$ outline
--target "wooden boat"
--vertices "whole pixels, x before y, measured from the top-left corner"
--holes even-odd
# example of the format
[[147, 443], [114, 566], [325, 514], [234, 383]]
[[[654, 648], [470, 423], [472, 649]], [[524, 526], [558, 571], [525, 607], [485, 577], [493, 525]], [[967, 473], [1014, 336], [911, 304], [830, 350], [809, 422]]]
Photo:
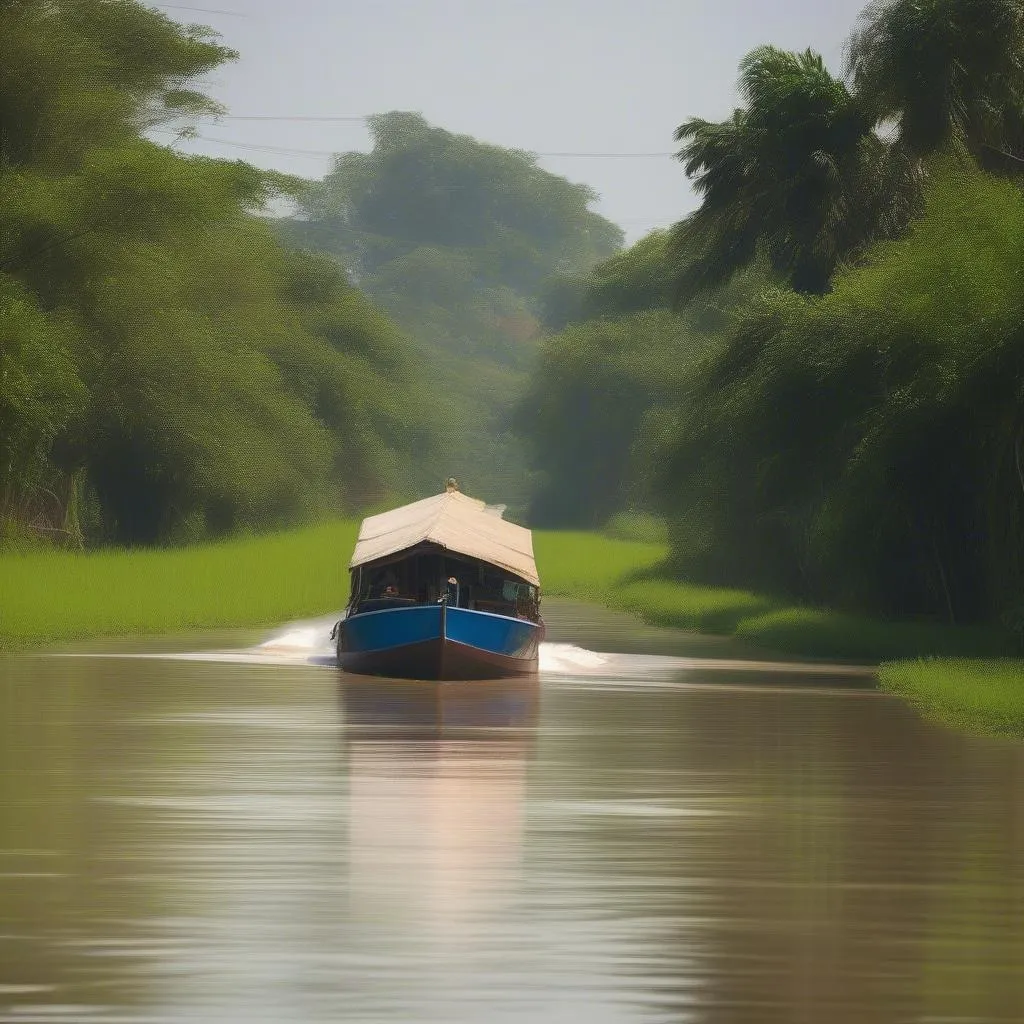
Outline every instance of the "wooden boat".
[[350, 601], [344, 618], [334, 627], [340, 667], [354, 673], [418, 679], [453, 680], [498, 678], [535, 673], [544, 627], [539, 613], [540, 589], [530, 531], [502, 519], [503, 506], [494, 507], [462, 494], [451, 480], [445, 492], [364, 520], [349, 566], [351, 577]]

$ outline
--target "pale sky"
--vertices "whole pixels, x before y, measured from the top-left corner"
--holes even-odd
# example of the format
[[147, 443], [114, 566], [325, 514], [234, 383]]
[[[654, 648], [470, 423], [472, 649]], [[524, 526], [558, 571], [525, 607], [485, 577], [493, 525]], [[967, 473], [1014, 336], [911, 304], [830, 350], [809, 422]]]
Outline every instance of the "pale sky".
[[[329, 153], [370, 148], [362, 121], [243, 120], [235, 118], [356, 118], [395, 109], [420, 111], [432, 124], [500, 145], [551, 154], [668, 154], [677, 148], [671, 134], [689, 115], [721, 120], [735, 107], [737, 63], [759, 44], [820, 51], [835, 74], [842, 71], [845, 42], [867, 0], [287, 0], [185, 0], [180, 4], [152, 4], [177, 20], [211, 25], [241, 57], [208, 80], [205, 91], [228, 106], [232, 117], [200, 128], [207, 140], [178, 143], [178, 150], [244, 159], [261, 166], [319, 179], [330, 167]], [[631, 242], [653, 228], [670, 225], [696, 204], [681, 165], [668, 156], [550, 155], [538, 161], [546, 170], [592, 186], [601, 198], [592, 208], [622, 226]]]

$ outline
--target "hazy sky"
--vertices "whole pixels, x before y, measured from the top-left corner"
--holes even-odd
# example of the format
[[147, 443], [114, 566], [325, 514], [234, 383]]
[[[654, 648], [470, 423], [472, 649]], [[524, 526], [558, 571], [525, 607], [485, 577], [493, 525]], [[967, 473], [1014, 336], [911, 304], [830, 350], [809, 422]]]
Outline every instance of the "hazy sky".
[[[542, 153], [667, 154], [674, 150], [673, 129], [690, 115], [722, 120], [736, 104], [736, 68], [743, 54], [761, 44], [820, 51], [834, 72], [842, 72], [845, 41], [866, 0], [286, 0], [186, 0], [181, 4], [153, 4], [178, 20], [202, 22], [216, 28], [241, 57], [209, 80], [206, 91], [228, 106], [233, 117], [200, 128], [208, 140], [178, 144], [178, 149], [246, 159], [261, 166], [318, 178], [330, 167], [329, 153], [370, 148], [362, 122], [234, 119], [272, 116], [353, 118], [394, 109], [417, 110], [436, 125], [501, 145]], [[550, 156], [539, 159], [545, 169], [592, 186], [602, 197], [594, 208], [626, 229], [629, 240], [674, 221], [696, 204], [680, 164], [668, 156]]]

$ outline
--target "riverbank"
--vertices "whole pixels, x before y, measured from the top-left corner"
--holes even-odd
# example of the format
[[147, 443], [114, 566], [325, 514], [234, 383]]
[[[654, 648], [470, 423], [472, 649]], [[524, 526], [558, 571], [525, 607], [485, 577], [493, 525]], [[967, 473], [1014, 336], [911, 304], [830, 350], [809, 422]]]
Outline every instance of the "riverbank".
[[655, 624], [728, 635], [762, 649], [797, 656], [878, 665], [879, 688], [902, 698], [936, 722], [973, 732], [1024, 737], [1024, 660], [1020, 660], [1020, 637], [1008, 630], [984, 626], [958, 626], [929, 622], [884, 622], [826, 610], [792, 606], [771, 597], [740, 590], [704, 586], [658, 577], [656, 569], [628, 582], [621, 581], [609, 590], [606, 602]]
[[[629, 612], [650, 623], [735, 637], [756, 648], [797, 656], [881, 665], [880, 686], [910, 701], [930, 715], [964, 728], [1024, 735], [1024, 662], [1009, 660], [1019, 655], [1018, 638], [1007, 631], [982, 627], [954, 627], [933, 623], [888, 623], [786, 604], [778, 599], [746, 591], [698, 585], [667, 578], [657, 572], [668, 551], [663, 542], [616, 539], [595, 533], [534, 531], [535, 549], [546, 595], [576, 598]], [[356, 521], [334, 521], [303, 529], [188, 548], [84, 553], [53, 551], [0, 555], [0, 652], [105, 636], [139, 636], [234, 627], [277, 625], [288, 620], [327, 614], [344, 606], [348, 591], [347, 561], [359, 528]]]
[[[85, 553], [55, 550], [0, 554], [0, 652], [105, 636], [138, 636], [217, 628], [276, 625], [288, 620], [327, 614], [345, 607], [349, 584], [347, 566], [360, 523], [341, 520], [301, 529], [178, 549], [109, 550]], [[612, 604], [616, 582], [628, 573], [650, 569], [666, 555], [662, 544], [610, 539], [596, 534], [536, 532], [535, 543], [546, 594]]]
[[290, 619], [323, 614], [344, 605], [348, 587], [346, 564], [359, 527], [356, 522], [335, 521], [302, 529], [177, 549], [106, 550], [86, 553], [52, 550], [0, 555], [0, 652], [97, 637], [163, 634], [191, 630], [276, 624]]
[[879, 682], [883, 689], [903, 698], [929, 718], [966, 731], [1024, 737], [1024, 659], [981, 660], [949, 658], [891, 662], [879, 666]]

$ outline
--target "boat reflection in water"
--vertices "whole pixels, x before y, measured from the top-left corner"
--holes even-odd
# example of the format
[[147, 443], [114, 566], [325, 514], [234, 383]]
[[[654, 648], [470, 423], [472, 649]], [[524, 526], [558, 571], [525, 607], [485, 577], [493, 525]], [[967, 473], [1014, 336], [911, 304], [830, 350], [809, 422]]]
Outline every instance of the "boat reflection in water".
[[343, 679], [342, 690], [349, 786], [349, 895], [354, 918], [377, 934], [383, 948], [399, 946], [414, 972], [422, 954], [432, 984], [440, 982], [435, 955], [439, 942], [458, 958], [444, 960], [443, 976], [469, 971], [511, 906], [519, 883], [525, 814], [527, 765], [531, 754], [539, 701], [537, 680], [522, 679], [450, 683]]

